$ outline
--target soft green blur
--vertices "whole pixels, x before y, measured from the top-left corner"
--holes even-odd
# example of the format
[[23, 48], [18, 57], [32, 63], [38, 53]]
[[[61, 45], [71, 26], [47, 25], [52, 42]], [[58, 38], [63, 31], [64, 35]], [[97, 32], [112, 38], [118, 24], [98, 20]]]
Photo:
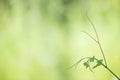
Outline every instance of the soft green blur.
[[90, 72], [90, 70], [85, 68], [81, 63], [76, 69], [74, 68], [68, 69], [69, 67], [80, 59], [87, 56], [95, 56], [100, 59], [103, 59], [99, 49], [98, 45], [91, 39], [86, 34], [79, 32], [84, 30], [88, 32], [95, 37], [94, 31], [90, 24], [85, 15], [87, 12], [97, 29], [102, 47], [105, 53], [107, 59], [108, 65], [119, 77], [120, 75], [120, 35], [120, 0], [0, 0], [0, 80], [114, 80], [114, 78], [107, 70], [102, 67], [99, 67], [93, 70], [95, 73]]

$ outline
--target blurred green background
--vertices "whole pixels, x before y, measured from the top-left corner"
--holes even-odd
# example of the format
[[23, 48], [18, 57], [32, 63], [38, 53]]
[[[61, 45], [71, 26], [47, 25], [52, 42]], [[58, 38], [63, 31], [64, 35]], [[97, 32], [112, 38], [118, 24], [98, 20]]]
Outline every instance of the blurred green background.
[[85, 34], [80, 32], [80, 31], [84, 30], [88, 32], [95, 37], [94, 32], [90, 24], [85, 15], [87, 11], [89, 16], [95, 25], [104, 51], [107, 59], [108, 65], [119, 77], [120, 75], [120, 35], [120, 0], [0, 0], [0, 80], [115, 80], [113, 76], [105, 69], [101, 67], [94, 69], [94, 73], [90, 72], [89, 69], [85, 69], [85, 67], [81, 64], [76, 70], [75, 68], [67, 69], [69, 67], [77, 61], [82, 58], [88, 56], [95, 56], [101, 59], [102, 57], [98, 45]]

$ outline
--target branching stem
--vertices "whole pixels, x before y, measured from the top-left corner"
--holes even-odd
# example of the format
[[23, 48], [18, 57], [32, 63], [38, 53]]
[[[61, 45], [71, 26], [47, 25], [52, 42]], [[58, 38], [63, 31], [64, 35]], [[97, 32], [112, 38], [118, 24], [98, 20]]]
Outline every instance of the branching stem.
[[[100, 49], [101, 53], [103, 57], [104, 63], [100, 62], [102, 61], [97, 59], [98, 58], [92, 57], [93, 58], [89, 57], [86, 57], [81, 59], [70, 67], [71, 68], [75, 66], [76, 68], [80, 62], [86, 59], [90, 59], [88, 61], [90, 60], [90, 62], [95, 62], [94, 61], [95, 59], [99, 64], [93, 67], [93, 69], [97, 66], [101, 65], [106, 69], [119, 80], [120, 80], [120, 78], [107, 66], [107, 62], [102, 48], [101, 44], [99, 40], [98, 34], [94, 25], [90, 18], [89, 18], [87, 14], [86, 15], [86, 16], [91, 24], [94, 30], [96, 37], [96, 39], [88, 33], [84, 31], [80, 31], [86, 34], [97, 43]], [[84, 64], [86, 67], [87, 69], [89, 66], [89, 68], [92, 72], [91, 66], [90, 68], [90, 63]], [[92, 60], [92, 61], [91, 61], [91, 60]]]
[[[102, 48], [101, 45], [100, 41], [99, 40], [98, 34], [95, 27], [93, 23], [87, 14], [86, 12], [86, 16], [91, 24], [93, 28], [96, 35], [97, 41], [95, 38], [95, 41], [98, 45], [102, 54], [106, 67], [107, 66], [107, 62]], [[89, 34], [87, 35], [91, 37]], [[92, 39], [93, 39], [93, 38], [92, 37]]]

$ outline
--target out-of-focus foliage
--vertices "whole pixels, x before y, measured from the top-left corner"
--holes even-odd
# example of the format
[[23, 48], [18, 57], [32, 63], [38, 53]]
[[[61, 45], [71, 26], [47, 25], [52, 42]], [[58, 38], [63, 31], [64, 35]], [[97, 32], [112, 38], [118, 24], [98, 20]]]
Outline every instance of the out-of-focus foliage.
[[98, 47], [89, 37], [84, 34], [80, 33], [81, 30], [85, 30], [94, 36], [94, 33], [92, 29], [89, 25], [89, 23], [85, 15], [87, 11], [89, 16], [92, 20], [96, 27], [99, 34], [100, 40], [102, 44], [109, 65], [114, 72], [120, 76], [119, 66], [120, 66], [119, 62], [120, 58], [120, 47], [119, 43], [120, 39], [119, 35], [120, 33], [120, 0], [0, 0], [0, 80], [111, 80], [112, 75], [103, 69], [99, 67], [100, 68], [95, 69], [94, 74], [88, 71], [84, 68], [82, 66], [77, 69], [66, 69], [73, 64], [78, 60], [83, 57], [88, 56], [95, 56], [101, 59], [101, 56]]

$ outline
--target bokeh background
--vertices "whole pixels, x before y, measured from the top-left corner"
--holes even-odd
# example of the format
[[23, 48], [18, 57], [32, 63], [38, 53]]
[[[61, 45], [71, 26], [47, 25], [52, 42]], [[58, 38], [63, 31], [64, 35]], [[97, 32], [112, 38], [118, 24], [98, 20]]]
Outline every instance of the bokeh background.
[[76, 68], [67, 69], [69, 67], [80, 59], [87, 56], [94, 56], [102, 60], [102, 56], [99, 49], [98, 45], [91, 39], [85, 34], [80, 32], [84, 30], [88, 32], [95, 37], [94, 31], [85, 15], [86, 11], [96, 27], [97, 31], [99, 35], [100, 41], [104, 51], [107, 59], [108, 65], [119, 77], [120, 75], [120, 0], [0, 0], [0, 80], [115, 80], [115, 78], [105, 69], [101, 66], [93, 70], [94, 72], [90, 72], [90, 70], [85, 68], [82, 63]]

